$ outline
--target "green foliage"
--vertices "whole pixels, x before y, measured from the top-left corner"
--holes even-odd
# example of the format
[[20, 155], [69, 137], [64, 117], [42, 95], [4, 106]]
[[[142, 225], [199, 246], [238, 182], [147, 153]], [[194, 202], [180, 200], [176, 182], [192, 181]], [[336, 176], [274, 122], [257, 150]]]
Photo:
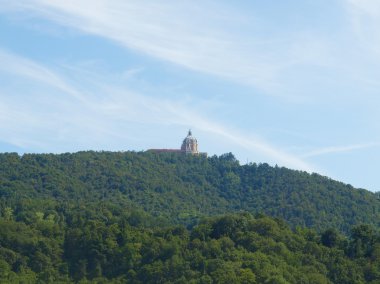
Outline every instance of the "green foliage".
[[51, 155], [29, 154], [21, 156], [14, 154], [0, 154], [0, 283], [314, 283], [380, 283], [380, 270], [379, 200], [376, 195], [320, 176], [262, 164], [240, 165], [231, 153], [210, 158], [187, 155], [139, 153], [80, 152], [75, 154]]
[[[201, 218], [225, 213], [246, 211], [253, 214], [262, 213], [288, 221], [292, 226], [313, 227], [319, 231], [334, 228], [341, 232], [348, 233], [353, 225], [365, 223], [378, 227], [380, 218], [380, 202], [378, 195], [343, 184], [319, 175], [276, 167], [271, 167], [267, 164], [251, 164], [241, 166], [231, 153], [210, 157], [165, 153], [157, 154], [149, 152], [80, 152], [73, 154], [26, 154], [22, 156], [10, 153], [0, 155], [0, 215], [9, 220], [14, 218], [27, 222], [34, 222], [36, 218], [50, 218], [50, 222], [63, 222], [62, 215], [66, 207], [86, 203], [99, 208], [99, 218], [108, 218], [107, 211], [111, 206], [121, 211], [127, 208], [140, 212], [129, 218], [134, 218], [136, 222], [151, 222], [146, 218], [140, 218], [144, 211], [162, 225], [174, 224], [195, 225]], [[27, 215], [32, 207], [37, 210], [31, 215]], [[86, 218], [86, 212], [79, 218]], [[57, 206], [62, 207], [57, 214]], [[52, 215], [48, 217], [50, 209]]]
[[[317, 238], [308, 239], [307, 229], [294, 231], [282, 221], [261, 215], [254, 217], [249, 214], [228, 215], [206, 219], [189, 231], [181, 226], [153, 228], [132, 225], [124, 215], [118, 215], [111, 212], [108, 220], [99, 220], [94, 210], [82, 222], [58, 226], [57, 232], [46, 237], [43, 227], [33, 223], [28, 225], [23, 222], [0, 219], [0, 282], [11, 283], [193, 283], [344, 283], [375, 283], [380, 280], [380, 236], [379, 232], [367, 226], [355, 227], [349, 239], [339, 234], [340, 246], [331, 245], [331, 234], [333, 240], [337, 239], [330, 229]], [[358, 255], [351, 254], [352, 250], [356, 253], [359, 239], [361, 246]], [[320, 242], [327, 234], [329, 242]], [[66, 213], [73, 215], [81, 214], [75, 211]]]

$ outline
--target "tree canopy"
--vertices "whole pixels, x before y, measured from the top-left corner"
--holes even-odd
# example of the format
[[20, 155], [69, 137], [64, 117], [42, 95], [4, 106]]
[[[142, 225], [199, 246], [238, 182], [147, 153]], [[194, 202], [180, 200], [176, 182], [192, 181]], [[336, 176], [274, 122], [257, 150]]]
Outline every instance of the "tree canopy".
[[0, 283], [314, 283], [380, 283], [379, 199], [376, 194], [317, 175], [261, 164], [240, 165], [232, 154], [210, 157], [185, 155], [124, 152], [81, 152], [73, 154], [0, 154]]
[[121, 210], [125, 208], [138, 209], [168, 224], [180, 224], [189, 225], [196, 224], [200, 218], [230, 212], [246, 211], [253, 214], [260, 213], [287, 220], [292, 227], [299, 226], [312, 227], [320, 231], [329, 228], [335, 228], [342, 232], [348, 233], [353, 225], [365, 223], [380, 227], [380, 200], [377, 195], [363, 189], [356, 189], [351, 186], [319, 175], [261, 164], [240, 165], [231, 153], [211, 157], [184, 155], [174, 153], [124, 152], [89, 152], [69, 154], [27, 154], [20, 156], [14, 153], [0, 154], [0, 205], [3, 211], [6, 206], [18, 214], [20, 219], [25, 206], [23, 201], [32, 199], [39, 207], [47, 210], [67, 203], [71, 204], [83, 202], [96, 204], [101, 207], [111, 204]]

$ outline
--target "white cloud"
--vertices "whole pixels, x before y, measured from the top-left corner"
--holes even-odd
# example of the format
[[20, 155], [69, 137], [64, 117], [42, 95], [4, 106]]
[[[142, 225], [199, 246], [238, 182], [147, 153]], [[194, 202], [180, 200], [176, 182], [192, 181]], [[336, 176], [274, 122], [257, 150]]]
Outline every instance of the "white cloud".
[[[90, 148], [94, 145], [111, 145], [111, 147], [120, 147], [124, 143], [131, 140], [130, 133], [141, 134], [138, 129], [142, 124], [154, 128], [158, 125], [175, 125], [186, 127], [192, 126], [207, 133], [212, 136], [218, 136], [234, 145], [245, 149], [252, 153], [260, 153], [269, 159], [285, 166], [309, 171], [313, 170], [312, 166], [297, 157], [275, 148], [260, 138], [243, 135], [205, 117], [180, 100], [176, 101], [157, 99], [126, 90], [124, 86], [118, 86], [115, 81], [109, 82], [102, 75], [86, 70], [82, 72], [75, 68], [71, 70], [80, 82], [89, 82], [97, 88], [90, 87], [91, 93], [85, 85], [80, 85], [81, 92], [75, 84], [61, 74], [37, 63], [0, 49], [0, 57], [3, 62], [7, 62], [9, 68], [1, 68], [2, 76], [8, 76], [11, 81], [23, 81], [23, 85], [29, 86], [28, 80], [37, 85], [25, 92], [25, 87], [21, 90], [16, 87], [12, 88], [11, 92], [6, 88], [0, 88], [0, 119], [1, 125], [0, 134], [5, 142], [27, 149], [39, 149], [39, 151], [51, 151], [60, 152], [83, 147]], [[104, 81], [99, 80], [100, 76]]]
[[67, 84], [56, 74], [52, 71], [32, 61], [25, 58], [20, 57], [10, 52], [0, 49], [0, 72], [10, 73], [19, 76], [40, 82], [49, 86], [59, 89], [67, 94], [72, 96], [80, 100], [84, 99], [77, 91], [73, 89]]
[[[245, 11], [234, 11], [233, 7], [210, 1], [202, 1], [202, 4], [197, 4], [193, 1], [103, 0], [31, 0], [14, 2], [2, 1], [0, 9], [25, 11], [29, 14], [33, 12], [50, 20], [83, 32], [93, 34], [110, 39], [126, 47], [160, 59], [180, 65], [193, 70], [211, 74], [256, 87], [265, 91], [281, 93], [278, 89], [283, 82], [278, 77], [293, 65], [302, 63], [320, 65], [329, 60], [328, 43], [311, 32], [307, 38], [302, 34], [298, 35], [296, 31], [292, 34], [281, 34], [271, 35], [271, 39], [259, 32], [260, 23]], [[250, 32], [239, 33], [243, 29], [254, 30], [258, 33]], [[311, 50], [314, 56], [309, 56]]]
[[303, 158], [307, 158], [317, 156], [329, 154], [343, 153], [372, 147], [378, 146], [378, 144], [376, 143], [368, 143], [364, 144], [351, 145], [343, 146], [332, 146], [314, 150], [303, 155], [302, 156]]
[[358, 12], [362, 12], [369, 15], [376, 16], [380, 15], [380, 2], [376, 0], [346, 0], [352, 7], [354, 9]]
[[315, 167], [295, 156], [278, 149], [266, 142], [261, 138], [250, 135], [241, 135], [237, 130], [232, 130], [225, 126], [209, 120], [194, 112], [189, 110], [185, 107], [182, 107], [177, 105], [167, 104], [164, 108], [164, 112], [169, 112], [175, 114], [177, 123], [179, 123], [185, 126], [191, 125], [195, 125], [196, 128], [206, 132], [220, 137], [229, 141], [236, 145], [245, 149], [253, 153], [258, 152], [265, 156], [272, 161], [273, 161], [282, 165], [311, 172], [315, 171]]
[[380, 59], [380, 32], [378, 28], [380, 24], [380, 2], [376, 0], [345, 0], [346, 6], [353, 31], [358, 41], [361, 45], [361, 48], [371, 52], [375, 54], [378, 60]]

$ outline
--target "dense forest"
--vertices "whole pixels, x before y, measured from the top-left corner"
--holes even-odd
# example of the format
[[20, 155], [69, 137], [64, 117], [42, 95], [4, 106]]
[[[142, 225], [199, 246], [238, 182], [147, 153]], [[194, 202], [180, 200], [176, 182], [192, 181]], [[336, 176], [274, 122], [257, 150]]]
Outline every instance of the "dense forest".
[[229, 283], [313, 284], [332, 283], [344, 284], [353, 283], [380, 283], [380, 233], [367, 225], [354, 226], [348, 238], [330, 228], [318, 235], [314, 230], [297, 228], [294, 232], [283, 221], [260, 215], [253, 216], [246, 213], [216, 217], [204, 220], [189, 230], [180, 225], [161, 228], [156, 226], [147, 226], [142, 216], [137, 223], [133, 212], [108, 212], [107, 218], [100, 219], [96, 212], [98, 208], [84, 206], [67, 210], [47, 213], [37, 212], [26, 221], [15, 221], [10, 210], [0, 220], [0, 283]]
[[209, 157], [166, 153], [158, 154], [143, 152], [81, 152], [73, 154], [0, 154], [0, 283], [273, 283], [340, 283], [380, 283], [380, 203], [378, 195], [314, 174], [261, 164], [240, 165], [232, 154]]
[[147, 213], [163, 224], [182, 224], [186, 226], [195, 224], [203, 217], [235, 212], [261, 213], [286, 220], [293, 228], [297, 226], [312, 227], [319, 231], [333, 227], [342, 232], [349, 233], [353, 225], [365, 223], [380, 227], [380, 200], [376, 194], [341, 183], [319, 175], [261, 164], [240, 165], [232, 154], [225, 154], [219, 157], [207, 157], [166, 153], [157, 154], [146, 152], [80, 152], [73, 154], [26, 154], [22, 156], [15, 154], [0, 154], [0, 209], [11, 208], [23, 222], [28, 217], [23, 212], [33, 206], [44, 213], [50, 210], [56, 211], [58, 207], [84, 202], [100, 208], [109, 203], [120, 209], [138, 209]]

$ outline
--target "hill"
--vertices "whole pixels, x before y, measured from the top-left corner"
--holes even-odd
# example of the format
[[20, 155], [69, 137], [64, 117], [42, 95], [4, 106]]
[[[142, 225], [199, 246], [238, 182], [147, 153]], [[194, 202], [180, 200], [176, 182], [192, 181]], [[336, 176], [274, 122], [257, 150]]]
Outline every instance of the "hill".
[[18, 221], [28, 222], [35, 217], [27, 215], [32, 211], [48, 215], [50, 211], [56, 214], [74, 208], [81, 208], [81, 214], [85, 219], [89, 207], [99, 208], [96, 213], [102, 218], [108, 218], [109, 212], [121, 212], [125, 210], [138, 213], [132, 215], [136, 223], [145, 222], [164, 225], [177, 224], [194, 225], [202, 217], [235, 212], [247, 211], [253, 213], [264, 213], [270, 216], [284, 219], [293, 227], [300, 226], [313, 227], [319, 231], [332, 228], [348, 233], [353, 225], [367, 223], [379, 228], [380, 222], [380, 202], [376, 194], [341, 183], [319, 175], [261, 164], [240, 165], [232, 154], [209, 157], [163, 153], [159, 154], [143, 152], [89, 152], [69, 154], [27, 154], [20, 156], [14, 153], [0, 154], [0, 209], [3, 215], [9, 209]]

